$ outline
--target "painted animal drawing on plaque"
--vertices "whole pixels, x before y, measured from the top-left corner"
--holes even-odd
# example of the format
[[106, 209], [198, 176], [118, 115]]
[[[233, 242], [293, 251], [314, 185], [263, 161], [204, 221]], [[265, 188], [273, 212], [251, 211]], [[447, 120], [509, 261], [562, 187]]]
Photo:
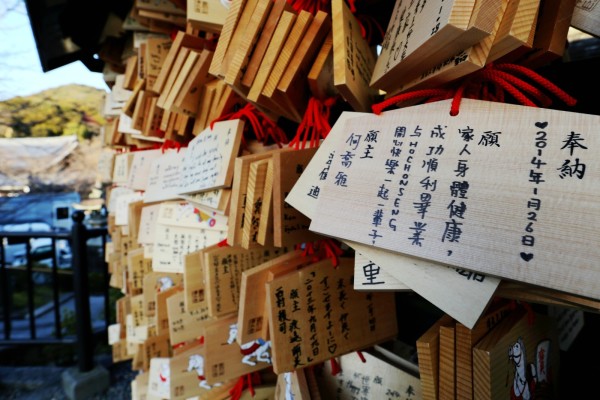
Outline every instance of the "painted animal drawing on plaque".
[[[194, 354], [189, 357], [187, 372], [196, 371], [199, 382], [199, 386], [208, 390], [212, 388], [206, 381], [204, 373], [204, 357], [198, 354]], [[214, 386], [221, 386], [223, 383], [215, 383]]]
[[[255, 366], [257, 362], [263, 362], [271, 364], [271, 359], [269, 351], [271, 345], [271, 341], [265, 341], [259, 337], [259, 339], [245, 343], [240, 346], [240, 351], [244, 356], [241, 362], [251, 366]], [[237, 324], [231, 324], [230, 326], [227, 344], [233, 344], [236, 339], [238, 331]]]
[[522, 339], [520, 336], [509, 348], [508, 356], [513, 365], [514, 371], [514, 375], [511, 390], [511, 400], [527, 400], [539, 398], [547, 398], [544, 393], [551, 391], [550, 385], [551, 377], [551, 372], [549, 363], [550, 351], [550, 340], [543, 340], [537, 345], [533, 362], [528, 362], [526, 354], [526, 349]]
[[160, 384], [168, 390], [170, 383], [170, 366], [168, 362], [163, 362], [160, 366], [159, 374]]
[[156, 289], [158, 293], [163, 292], [175, 286], [172, 278], [167, 276], [165, 276], [157, 279]]

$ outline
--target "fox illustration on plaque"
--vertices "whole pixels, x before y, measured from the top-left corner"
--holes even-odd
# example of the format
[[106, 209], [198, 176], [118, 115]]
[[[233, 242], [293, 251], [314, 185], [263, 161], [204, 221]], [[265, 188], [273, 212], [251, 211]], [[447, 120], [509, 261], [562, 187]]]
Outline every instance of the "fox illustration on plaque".
[[550, 380], [551, 376], [549, 368], [550, 340], [543, 340], [537, 345], [535, 355], [535, 361], [528, 363], [527, 361], [525, 345], [521, 336], [510, 347], [508, 353], [509, 360], [514, 364], [514, 375], [511, 390], [511, 400], [528, 400], [552, 398]]

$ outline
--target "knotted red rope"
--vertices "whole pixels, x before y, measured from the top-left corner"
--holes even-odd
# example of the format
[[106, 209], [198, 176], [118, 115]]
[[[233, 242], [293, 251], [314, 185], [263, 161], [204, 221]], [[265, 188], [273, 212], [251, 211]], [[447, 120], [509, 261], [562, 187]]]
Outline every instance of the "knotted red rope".
[[[361, 32], [361, 36], [371, 45], [380, 43], [384, 37], [385, 33], [383, 29], [377, 20], [373, 17], [369, 15], [363, 14], [355, 14], [356, 19], [360, 26]], [[377, 29], [378, 36], [373, 36], [374, 29]], [[355, 13], [355, 11], [352, 12]]]
[[288, 4], [290, 4], [294, 10], [298, 13], [303, 10], [309, 12], [314, 15], [319, 11], [330, 13], [331, 4], [329, 0], [287, 0]]
[[296, 134], [288, 146], [298, 149], [304, 149], [310, 136], [310, 142], [309, 147], [313, 148], [319, 146], [320, 140], [325, 138], [331, 130], [329, 119], [331, 111], [331, 107], [337, 102], [337, 97], [328, 98], [323, 101], [312, 96], [308, 102], [307, 108], [303, 118], [297, 129]]
[[255, 394], [254, 385], [261, 385], [261, 378], [259, 372], [252, 372], [254, 373], [244, 375], [240, 377], [232, 389], [230, 389], [229, 393], [231, 397], [231, 400], [239, 400], [244, 390], [247, 388], [252, 396], [253, 398]]
[[[285, 134], [279, 126], [252, 105], [252, 104], [248, 103], [246, 105], [237, 111], [224, 114], [214, 120], [210, 124], [210, 128], [213, 129], [215, 123], [219, 121], [241, 119], [248, 123], [244, 128], [244, 133], [248, 132], [251, 128], [257, 140], [265, 144], [266, 144], [270, 138], [272, 140], [281, 147], [281, 145], [287, 143], [287, 138]], [[242, 140], [245, 143], [243, 136]]]
[[164, 154], [166, 150], [171, 149], [176, 149], [178, 153], [182, 147], [186, 147], [187, 145], [186, 144], [182, 145], [181, 143], [171, 140], [165, 140], [161, 147], [160, 148], [162, 153]]
[[335, 376], [341, 372], [342, 370], [337, 361], [335, 358], [331, 358], [330, 361], [331, 369], [331, 373], [334, 377]]
[[509, 304], [509, 309], [513, 310], [517, 309], [518, 305], [521, 305], [525, 310], [527, 314], [527, 321], [530, 328], [535, 322], [535, 313], [533, 309], [529, 303], [521, 301], [511, 300]]
[[337, 268], [339, 265], [339, 258], [343, 253], [343, 251], [337, 243], [332, 239], [325, 239], [320, 242], [325, 251], [325, 257], [330, 259], [334, 268]]
[[307, 242], [297, 246], [296, 249], [302, 249], [303, 245], [302, 257], [312, 257], [312, 262], [316, 262], [328, 258], [330, 259], [334, 268], [339, 267], [339, 258], [343, 253], [343, 251], [336, 241], [328, 238], [316, 241], [315, 243]]
[[534, 71], [519, 65], [511, 64], [497, 64], [491, 63], [485, 67], [467, 76], [457, 82], [441, 88], [410, 91], [392, 97], [372, 106], [373, 113], [379, 114], [386, 108], [398, 103], [416, 99], [442, 100], [452, 98], [450, 115], [454, 116], [458, 114], [461, 101], [463, 97], [492, 101], [504, 102], [506, 93], [510, 94], [518, 103], [527, 106], [535, 107], [539, 104], [544, 107], [550, 106], [552, 101], [548, 94], [557, 98], [569, 106], [574, 106], [577, 100]]

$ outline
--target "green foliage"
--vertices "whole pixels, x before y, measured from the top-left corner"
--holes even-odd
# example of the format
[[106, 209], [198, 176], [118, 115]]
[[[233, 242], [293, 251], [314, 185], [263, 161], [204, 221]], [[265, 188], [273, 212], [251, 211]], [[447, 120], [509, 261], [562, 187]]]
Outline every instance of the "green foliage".
[[102, 116], [102, 108], [106, 92], [95, 88], [79, 85], [66, 85], [25, 97], [18, 97], [0, 102], [0, 137], [41, 137], [71, 135], [75, 134], [80, 139], [89, 139], [99, 133], [99, 128], [105, 122]]

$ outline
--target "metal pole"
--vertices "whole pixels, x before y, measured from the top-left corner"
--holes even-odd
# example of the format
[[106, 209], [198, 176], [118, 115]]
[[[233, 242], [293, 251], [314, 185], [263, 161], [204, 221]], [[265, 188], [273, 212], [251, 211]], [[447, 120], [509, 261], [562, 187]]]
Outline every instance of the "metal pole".
[[12, 311], [11, 302], [11, 292], [9, 292], [11, 286], [8, 281], [9, 275], [6, 265], [6, 260], [5, 251], [3, 243], [3, 239], [4, 238], [0, 237], [0, 277], [2, 292], [2, 303], [4, 326], [4, 336], [5, 340], [9, 340], [11, 332], [11, 315]]
[[80, 372], [85, 372], [90, 371], [93, 367], [93, 341], [91, 323], [88, 277], [87, 250], [87, 229], [83, 223], [84, 217], [84, 213], [80, 211], [75, 211], [72, 216], [74, 222], [71, 233], [72, 259], [75, 299], [76, 327], [78, 358], [78, 365]]

